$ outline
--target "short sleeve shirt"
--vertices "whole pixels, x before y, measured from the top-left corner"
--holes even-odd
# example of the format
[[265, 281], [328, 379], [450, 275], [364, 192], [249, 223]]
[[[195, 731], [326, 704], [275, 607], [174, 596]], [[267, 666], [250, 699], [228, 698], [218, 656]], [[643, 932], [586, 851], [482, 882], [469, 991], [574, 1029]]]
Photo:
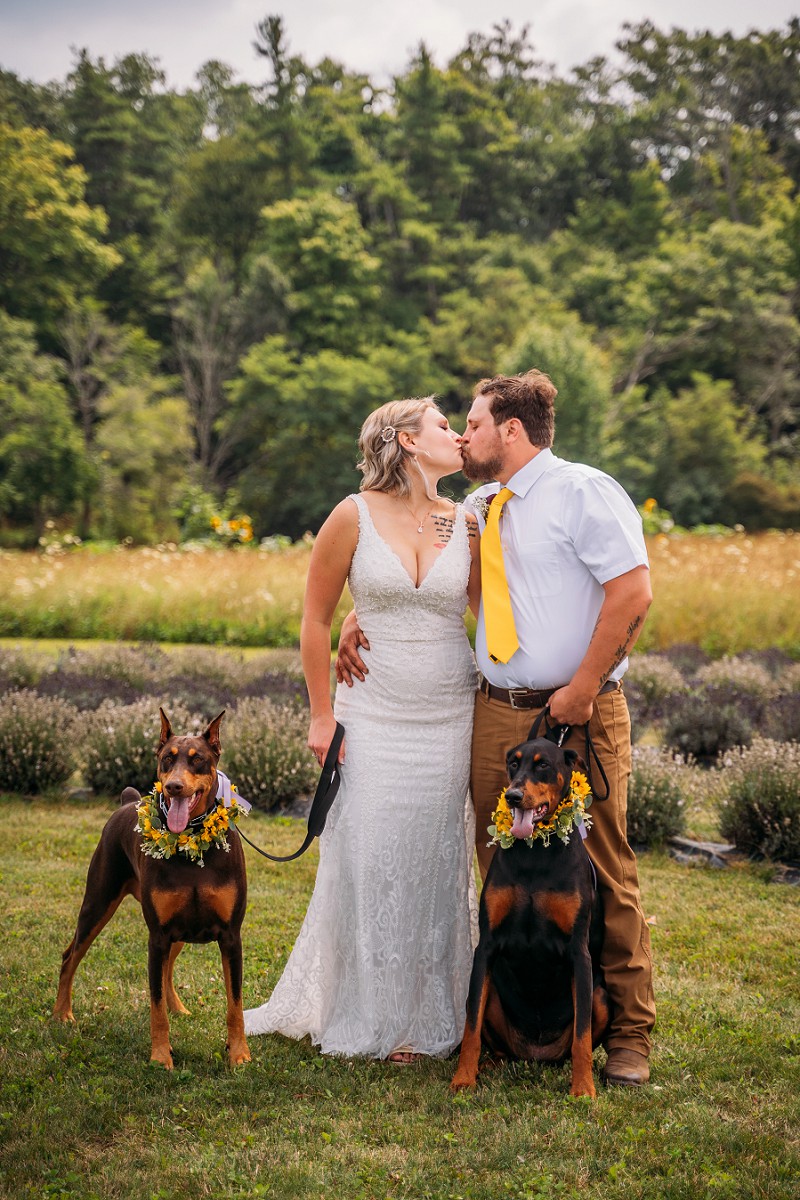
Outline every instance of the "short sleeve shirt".
[[[639, 566], [649, 566], [640, 515], [624, 489], [608, 475], [592, 467], [560, 459], [544, 448], [504, 485], [514, 493], [502, 510], [500, 525], [505, 568], [520, 647], [507, 664], [493, 663], [487, 654], [484, 612], [481, 603], [476, 636], [476, 655], [479, 668], [490, 682], [500, 687], [555, 688], [569, 682], [586, 654], [605, 595], [602, 585]], [[476, 515], [483, 532], [485, 502], [498, 493], [501, 484], [484, 485], [467, 498], [466, 504]], [[612, 673], [613, 680], [621, 678], [627, 666], [627, 658]]]

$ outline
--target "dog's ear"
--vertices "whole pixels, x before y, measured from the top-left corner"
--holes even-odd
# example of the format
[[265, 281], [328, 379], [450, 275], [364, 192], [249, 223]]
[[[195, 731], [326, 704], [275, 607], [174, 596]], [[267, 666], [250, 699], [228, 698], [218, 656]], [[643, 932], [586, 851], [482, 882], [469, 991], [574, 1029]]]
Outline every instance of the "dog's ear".
[[212, 720], [203, 735], [204, 739], [208, 741], [212, 750], [218, 757], [221, 753], [221, 747], [219, 735], [219, 730], [220, 724], [225, 714], [225, 709], [217, 717]]
[[574, 770], [575, 768], [586, 772], [586, 766], [582, 758], [575, 750], [567, 748], [563, 751], [566, 764]]
[[161, 723], [160, 741], [158, 747], [159, 753], [172, 735], [172, 730], [170, 722], [163, 709], [159, 708]]

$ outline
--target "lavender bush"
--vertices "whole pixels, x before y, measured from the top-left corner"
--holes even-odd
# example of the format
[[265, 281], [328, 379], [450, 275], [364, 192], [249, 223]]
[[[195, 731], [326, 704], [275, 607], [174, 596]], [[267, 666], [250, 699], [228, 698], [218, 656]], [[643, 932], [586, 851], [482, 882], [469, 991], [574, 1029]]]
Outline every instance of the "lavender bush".
[[800, 744], [777, 742], [759, 737], [747, 748], [738, 748], [726, 756], [724, 761], [726, 793], [721, 803], [720, 826], [723, 837], [735, 843], [738, 848], [749, 855], [800, 863]]
[[683, 833], [686, 821], [686, 802], [690, 787], [688, 781], [689, 769], [685, 761], [662, 749], [636, 746], [633, 751], [632, 775], [629, 781], [627, 823], [629, 841], [640, 846], [661, 845], [667, 838]]
[[319, 767], [306, 746], [308, 711], [293, 704], [277, 704], [265, 699], [244, 699], [230, 716], [230, 722], [224, 737], [223, 768], [243, 796], [258, 807], [269, 810], [314, 789]]
[[[133, 786], [141, 792], [149, 791], [156, 777], [156, 755], [160, 731], [159, 704], [150, 699], [140, 699], [131, 704], [121, 705], [106, 701], [93, 712], [84, 714], [82, 720], [81, 744], [85, 781], [98, 794], [116, 796], [127, 786]], [[208, 722], [178, 706], [165, 709], [176, 733], [200, 732]]]
[[29, 690], [20, 690], [0, 697], [0, 791], [35, 795], [63, 785], [70, 779], [76, 766], [75, 739], [78, 714], [74, 707], [62, 700], [43, 697]]

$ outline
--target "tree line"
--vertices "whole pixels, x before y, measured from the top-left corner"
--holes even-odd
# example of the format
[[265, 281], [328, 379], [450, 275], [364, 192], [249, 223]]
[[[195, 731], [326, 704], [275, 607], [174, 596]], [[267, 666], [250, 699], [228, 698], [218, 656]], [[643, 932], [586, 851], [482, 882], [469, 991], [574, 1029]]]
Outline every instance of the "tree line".
[[800, 22], [740, 37], [660, 29], [650, 22], [623, 26], [614, 63], [598, 56], [564, 77], [539, 59], [527, 31], [503, 22], [475, 35], [442, 67], [421, 43], [403, 72], [385, 86], [328, 58], [312, 65], [292, 52], [281, 18], [269, 15], [257, 26], [254, 47], [263, 82], [245, 85], [220, 61], [203, 64], [187, 91], [170, 89], [156, 59], [132, 53], [109, 65], [82, 49], [65, 80], [41, 86], [0, 70], [0, 543], [33, 545], [49, 523], [80, 536], [145, 541], [207, 534], [212, 514], [248, 513], [258, 536], [314, 531], [336, 500], [356, 486], [356, 435], [366, 412], [389, 398], [433, 393], [458, 423], [478, 378], [540, 366], [558, 385], [556, 451], [614, 472], [639, 503], [652, 496], [682, 524], [739, 522], [751, 529], [800, 526], [800, 286]]

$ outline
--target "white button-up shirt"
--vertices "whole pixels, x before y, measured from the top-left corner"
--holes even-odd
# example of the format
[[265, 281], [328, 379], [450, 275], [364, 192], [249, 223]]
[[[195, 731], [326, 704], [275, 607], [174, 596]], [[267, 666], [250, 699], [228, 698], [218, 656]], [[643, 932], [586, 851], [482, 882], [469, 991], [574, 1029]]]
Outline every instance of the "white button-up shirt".
[[[499, 687], [554, 688], [569, 682], [585, 656], [605, 595], [602, 585], [639, 566], [649, 566], [639, 513], [623, 488], [609, 476], [592, 467], [560, 459], [544, 448], [504, 485], [514, 493], [502, 510], [500, 525], [506, 574], [520, 647], [507, 664], [491, 662], [487, 650], [483, 603], [480, 609], [475, 640], [478, 667], [489, 681]], [[482, 486], [468, 497], [465, 504], [476, 514], [483, 532], [485, 507], [480, 501], [496, 495], [502, 485], [495, 483]], [[610, 678], [620, 680], [627, 666], [627, 658], [615, 670]]]

